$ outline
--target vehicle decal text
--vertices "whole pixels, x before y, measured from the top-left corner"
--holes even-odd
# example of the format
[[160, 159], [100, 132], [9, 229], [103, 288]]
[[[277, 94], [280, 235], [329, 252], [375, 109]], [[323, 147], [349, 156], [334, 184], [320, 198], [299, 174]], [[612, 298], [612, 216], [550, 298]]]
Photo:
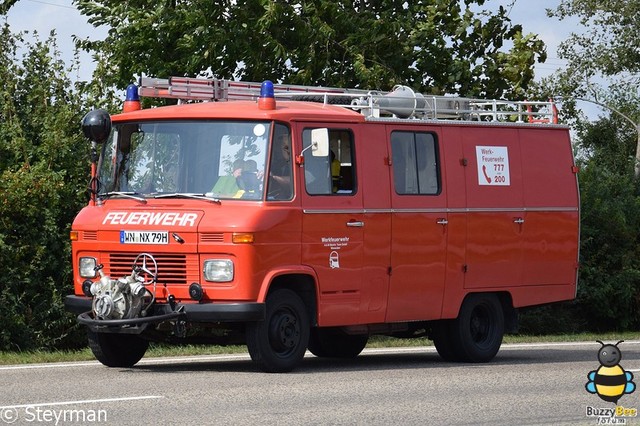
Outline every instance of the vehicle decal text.
[[198, 215], [197, 213], [158, 212], [120, 212], [114, 211], [107, 214], [103, 220], [103, 224], [120, 225], [144, 225], [167, 226], [195, 226]]
[[350, 238], [345, 236], [346, 237], [321, 237], [322, 242], [325, 247], [329, 247], [333, 250], [338, 250], [341, 248], [339, 247], [347, 246]]

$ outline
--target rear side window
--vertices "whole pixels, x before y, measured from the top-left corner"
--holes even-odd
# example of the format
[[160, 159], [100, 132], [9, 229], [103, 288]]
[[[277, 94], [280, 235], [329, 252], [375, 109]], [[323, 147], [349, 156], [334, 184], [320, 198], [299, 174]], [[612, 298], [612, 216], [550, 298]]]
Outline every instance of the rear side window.
[[398, 131], [393, 131], [391, 135], [392, 163], [394, 178], [394, 185], [396, 193], [400, 195], [436, 195], [440, 193], [439, 167], [437, 153], [437, 145], [433, 134], [429, 133]]

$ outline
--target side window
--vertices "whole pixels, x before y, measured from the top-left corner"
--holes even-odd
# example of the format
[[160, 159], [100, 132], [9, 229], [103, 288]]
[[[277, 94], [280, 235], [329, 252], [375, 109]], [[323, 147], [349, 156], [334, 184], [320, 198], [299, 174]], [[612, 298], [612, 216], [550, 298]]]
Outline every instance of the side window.
[[267, 200], [290, 200], [293, 196], [292, 163], [291, 137], [289, 129], [285, 126], [281, 124], [276, 124], [274, 128], [270, 166], [269, 167], [269, 176], [267, 194]]
[[354, 194], [356, 190], [353, 134], [347, 129], [328, 129], [329, 139], [328, 153], [321, 156], [311, 152], [311, 129], [304, 129], [303, 134], [304, 170], [305, 189], [309, 195], [347, 195]]
[[440, 191], [436, 142], [434, 136], [429, 133], [394, 131], [391, 135], [392, 160], [394, 179], [394, 185], [396, 193], [402, 195], [437, 195]]

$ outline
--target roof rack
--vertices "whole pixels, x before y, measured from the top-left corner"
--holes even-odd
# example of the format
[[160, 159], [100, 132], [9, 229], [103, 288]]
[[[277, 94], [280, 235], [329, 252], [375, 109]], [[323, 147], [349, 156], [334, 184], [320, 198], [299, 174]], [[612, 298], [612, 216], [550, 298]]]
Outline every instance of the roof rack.
[[[451, 120], [484, 121], [548, 124], [557, 124], [558, 112], [554, 101], [527, 101], [483, 100], [463, 97], [423, 95], [406, 86], [396, 86], [390, 92], [328, 87], [279, 84], [274, 84], [274, 94], [277, 99], [320, 102], [343, 107], [358, 111], [368, 118], [390, 117], [396, 119], [425, 120]], [[257, 100], [260, 94], [261, 83], [236, 81], [214, 78], [171, 77], [167, 79], [149, 78], [142, 77], [140, 81], [139, 96], [177, 99], [181, 102], [198, 101], [216, 101]]]

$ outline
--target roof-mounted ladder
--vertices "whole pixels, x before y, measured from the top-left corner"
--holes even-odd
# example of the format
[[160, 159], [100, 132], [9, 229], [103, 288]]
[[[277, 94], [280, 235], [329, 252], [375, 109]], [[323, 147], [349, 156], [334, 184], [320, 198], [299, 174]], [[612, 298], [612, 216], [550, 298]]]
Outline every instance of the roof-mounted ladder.
[[[397, 86], [389, 92], [314, 86], [274, 84], [274, 96], [282, 100], [295, 100], [321, 102], [355, 110], [370, 118], [390, 117], [396, 119], [427, 120], [451, 120], [488, 121], [546, 124], [557, 124], [557, 109], [554, 102], [490, 100], [482, 100], [462, 97], [422, 95], [405, 86]], [[145, 78], [140, 79], [139, 95], [147, 97], [171, 98], [183, 101], [214, 101], [257, 100], [260, 94], [261, 83], [236, 81], [214, 78], [171, 77], [167, 79]]]

